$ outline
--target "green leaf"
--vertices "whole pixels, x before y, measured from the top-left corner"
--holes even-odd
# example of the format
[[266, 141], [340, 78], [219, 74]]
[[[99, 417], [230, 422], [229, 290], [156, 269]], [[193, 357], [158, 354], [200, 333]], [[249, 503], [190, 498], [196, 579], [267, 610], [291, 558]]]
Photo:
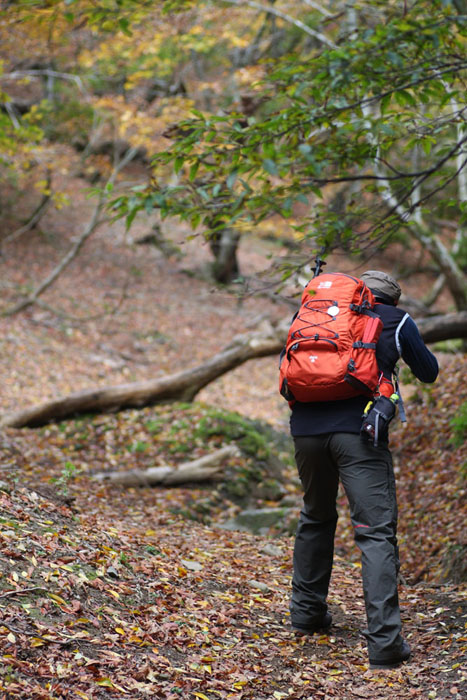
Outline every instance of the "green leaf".
[[399, 90], [394, 93], [395, 98], [399, 105], [404, 106], [408, 105], [412, 107], [416, 107], [417, 103], [413, 96], [409, 91], [405, 90]]
[[381, 100], [380, 105], [381, 114], [385, 113], [390, 103], [392, 98], [392, 94], [390, 93], [384, 96], [383, 96]]
[[432, 144], [431, 140], [427, 139], [426, 139], [422, 141], [422, 146], [424, 151], [427, 156], [430, 155], [432, 146]]
[[234, 171], [230, 173], [227, 179], [226, 183], [228, 188], [232, 190], [233, 187], [237, 179], [238, 173], [235, 169]]
[[184, 157], [180, 156], [179, 156], [175, 159], [174, 166], [174, 170], [176, 174], [178, 174], [183, 166], [185, 161]]
[[267, 158], [263, 160], [263, 167], [269, 174], [274, 175], [278, 175], [278, 172], [276, 164], [272, 159]]
[[276, 151], [275, 147], [273, 143], [264, 143], [262, 147], [264, 153], [267, 158], [273, 159], [276, 155]]
[[200, 165], [199, 161], [195, 161], [192, 165], [190, 169], [189, 176], [189, 180], [192, 181], [194, 180], [198, 171]]
[[129, 230], [134, 220], [138, 210], [135, 208], [128, 214], [125, 221], [126, 229]]
[[204, 188], [200, 187], [195, 190], [198, 192], [202, 199], [203, 199], [206, 201], [210, 201], [210, 198]]
[[118, 22], [119, 29], [126, 35], [128, 36], [132, 36], [132, 32], [129, 28], [130, 24], [128, 19], [126, 18], [120, 18]]

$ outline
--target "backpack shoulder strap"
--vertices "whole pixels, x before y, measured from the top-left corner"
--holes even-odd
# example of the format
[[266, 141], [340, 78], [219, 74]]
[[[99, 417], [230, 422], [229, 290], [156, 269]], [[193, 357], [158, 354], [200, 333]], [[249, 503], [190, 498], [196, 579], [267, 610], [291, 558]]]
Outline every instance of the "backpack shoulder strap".
[[402, 354], [400, 343], [400, 332], [404, 324], [410, 317], [409, 313], [405, 313], [405, 314], [399, 323], [396, 329], [395, 334], [395, 341], [398, 353], [399, 353], [399, 358]]
[[[393, 371], [394, 388], [399, 397], [398, 405], [399, 411], [399, 417], [402, 423], [407, 421], [404, 403], [403, 401], [398, 378], [398, 365], [396, 365]], [[402, 317], [397, 326], [394, 337], [397, 351], [400, 359], [402, 355], [402, 350], [400, 342], [400, 333], [403, 326], [410, 317], [410, 315], [406, 312]]]

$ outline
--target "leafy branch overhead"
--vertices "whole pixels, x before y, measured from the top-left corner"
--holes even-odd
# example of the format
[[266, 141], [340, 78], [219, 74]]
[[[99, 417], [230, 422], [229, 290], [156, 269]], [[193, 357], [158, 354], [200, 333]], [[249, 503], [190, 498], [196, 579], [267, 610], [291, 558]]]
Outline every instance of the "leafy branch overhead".
[[[222, 113], [193, 110], [192, 117], [177, 123], [166, 134], [171, 142], [153, 158], [153, 179], [150, 187], [115, 200], [114, 207], [130, 224], [139, 210], [159, 208], [163, 216], [177, 216], [210, 232], [232, 225], [248, 229], [274, 214], [286, 218], [297, 232], [330, 249], [343, 242], [360, 249], [374, 238], [383, 242], [399, 229], [417, 223], [420, 216], [453, 218], [459, 227], [465, 227], [466, 202], [457, 190], [467, 159], [465, 84], [467, 61], [465, 52], [466, 16], [457, 11], [457, 3], [420, 1], [404, 12], [400, 3], [361, 4], [358, 19], [330, 23], [328, 16], [304, 13], [309, 26], [322, 22], [331, 46], [313, 40], [303, 31], [300, 45], [290, 54], [265, 62], [263, 78], [250, 85], [257, 107], [250, 115], [236, 108]], [[329, 206], [330, 199], [341, 184], [351, 185], [344, 213]], [[243, 3], [259, 9], [260, 3]], [[177, 181], [167, 178], [171, 170]]]
[[[415, 3], [383, 2], [227, 0], [171, 0], [160, 4], [141, 0], [56, 0], [46, 3], [34, 0], [9, 3], [2, 13], [3, 65], [0, 71], [4, 163], [24, 181], [43, 178], [47, 138], [79, 148], [86, 173], [102, 175], [104, 155], [133, 146], [152, 175], [132, 190], [126, 185], [114, 193], [113, 214], [131, 225], [139, 212], [181, 218], [210, 239], [216, 281], [227, 282], [242, 276], [235, 254], [241, 236], [255, 227], [282, 232], [309, 257], [309, 248], [366, 253], [384, 245], [400, 232], [428, 256], [438, 279], [424, 302], [432, 304], [446, 284], [458, 311], [467, 309], [467, 285], [464, 271], [467, 194], [465, 4], [460, 0], [421, 0]], [[284, 279], [291, 274], [292, 263], [285, 258], [279, 267]], [[59, 197], [52, 177], [51, 200]], [[94, 156], [101, 157], [96, 168], [88, 160]], [[22, 44], [14, 40], [19, 27], [22, 33]]]

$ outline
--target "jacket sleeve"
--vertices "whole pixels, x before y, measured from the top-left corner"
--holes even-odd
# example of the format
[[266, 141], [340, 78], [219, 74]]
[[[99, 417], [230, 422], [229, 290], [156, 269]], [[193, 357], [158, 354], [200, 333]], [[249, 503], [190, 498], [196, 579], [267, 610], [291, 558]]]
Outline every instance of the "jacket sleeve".
[[439, 370], [437, 359], [426, 346], [413, 319], [409, 316], [405, 321], [400, 331], [399, 339], [402, 359], [406, 362], [416, 377], [421, 381], [427, 383], [432, 383], [436, 380]]

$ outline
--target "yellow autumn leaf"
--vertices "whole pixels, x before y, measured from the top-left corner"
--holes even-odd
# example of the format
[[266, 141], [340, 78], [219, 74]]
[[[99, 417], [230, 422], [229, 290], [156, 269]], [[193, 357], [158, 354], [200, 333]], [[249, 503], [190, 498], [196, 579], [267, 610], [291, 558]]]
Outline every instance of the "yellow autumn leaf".
[[89, 700], [89, 696], [82, 692], [82, 691], [76, 689], [75, 688], [74, 693], [84, 700]]
[[194, 695], [202, 700], [209, 700], [209, 699], [205, 694], [198, 692], [194, 692]]
[[34, 647], [39, 647], [44, 645], [45, 641], [39, 638], [33, 638], [31, 642], [31, 646]]
[[67, 605], [66, 601], [58, 595], [53, 593], [50, 593], [48, 594], [50, 598], [60, 605]]

